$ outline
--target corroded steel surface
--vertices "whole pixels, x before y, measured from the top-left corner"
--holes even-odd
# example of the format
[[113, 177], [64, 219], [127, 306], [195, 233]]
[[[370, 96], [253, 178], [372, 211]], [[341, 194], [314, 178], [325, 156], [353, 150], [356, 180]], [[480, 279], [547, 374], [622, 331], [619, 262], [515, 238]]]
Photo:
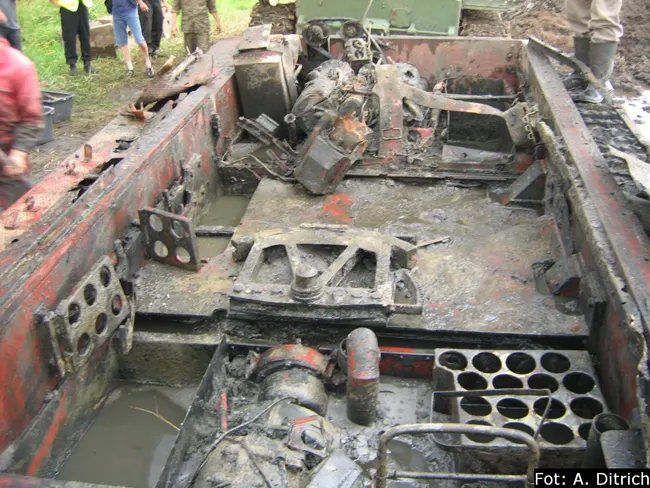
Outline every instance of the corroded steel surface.
[[607, 401], [613, 411], [627, 418], [638, 408], [647, 412], [647, 398], [642, 397], [647, 379], [643, 373], [648, 367], [642, 363], [647, 353], [647, 329], [650, 318], [650, 243], [639, 221], [623, 202], [622, 195], [595, 142], [549, 61], [541, 55], [529, 49], [527, 53], [529, 74], [541, 109], [549, 119], [557, 135], [562, 137], [567, 159], [573, 166], [567, 166], [562, 160], [564, 156], [556, 149], [552, 157], [555, 169], [561, 173], [570, 187], [567, 196], [575, 213], [570, 222], [561, 222], [573, 235], [572, 248], [566, 251], [579, 253], [585, 269], [600, 284], [607, 303], [604, 312], [600, 312], [592, 332], [593, 349], [599, 357], [598, 370]]
[[[57, 217], [55, 224], [45, 228], [34, 228], [22, 236], [18, 247], [6, 250], [0, 257], [0, 273], [3, 285], [0, 291], [0, 307], [3, 311], [0, 326], [0, 378], [7, 393], [0, 396], [0, 450], [16, 439], [43, 406], [46, 396], [56, 385], [57, 379], [48, 366], [50, 357], [44, 330], [35, 326], [37, 309], [44, 307], [51, 308], [68, 295], [75, 284], [101, 255], [114, 254], [113, 241], [125, 233], [141, 208], [152, 205], [160, 192], [180, 176], [179, 158], [188, 159], [197, 152], [203, 161], [203, 176], [213, 178], [214, 166], [210, 163], [213, 152], [210, 118], [215, 108], [221, 119], [222, 137], [217, 146], [223, 148], [223, 138], [232, 135], [237, 114], [237, 109], [231, 68], [221, 66], [216, 78], [205, 88], [191, 94], [157, 126], [156, 132], [144, 135], [134, 143], [122, 162], [100, 178], [76, 203], [65, 208]], [[222, 50], [230, 51], [230, 42], [213, 47], [216, 56]], [[60, 426], [65, 423], [66, 416], [62, 415]], [[53, 437], [60, 433], [54, 428]]]

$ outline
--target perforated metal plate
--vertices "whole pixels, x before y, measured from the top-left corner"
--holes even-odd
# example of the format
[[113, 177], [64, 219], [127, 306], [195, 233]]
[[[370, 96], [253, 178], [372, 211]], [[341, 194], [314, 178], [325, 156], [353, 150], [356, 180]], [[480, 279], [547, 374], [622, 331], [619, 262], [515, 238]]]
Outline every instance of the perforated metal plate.
[[68, 298], [62, 301], [47, 319], [57, 365], [62, 376], [69, 372], [76, 371], [91, 358], [92, 353], [109, 339], [115, 331], [131, 314], [132, 305], [123, 290], [110, 258], [104, 256], [80, 282]]
[[[591, 420], [598, 414], [606, 410], [605, 402], [598, 385], [590, 356], [584, 351], [512, 350], [497, 350], [487, 351], [438, 349], [435, 353], [434, 380], [437, 390], [467, 391], [489, 389], [550, 389], [552, 393], [551, 408], [546, 421], [540, 431], [539, 442], [542, 450], [581, 451], [585, 448]], [[548, 401], [548, 396], [531, 396], [515, 395], [483, 396], [477, 395], [451, 399], [447, 407], [451, 408], [452, 417], [459, 422], [515, 428], [532, 434], [537, 430]], [[503, 447], [512, 448], [516, 446], [502, 439], [462, 437], [461, 444], [468, 446]], [[436, 409], [446, 406], [437, 404]]]
[[197, 243], [193, 226], [188, 218], [175, 214], [151, 208], [146, 208], [139, 211], [139, 215], [141, 228], [144, 233], [148, 256], [158, 261], [178, 267], [196, 271], [200, 266]]

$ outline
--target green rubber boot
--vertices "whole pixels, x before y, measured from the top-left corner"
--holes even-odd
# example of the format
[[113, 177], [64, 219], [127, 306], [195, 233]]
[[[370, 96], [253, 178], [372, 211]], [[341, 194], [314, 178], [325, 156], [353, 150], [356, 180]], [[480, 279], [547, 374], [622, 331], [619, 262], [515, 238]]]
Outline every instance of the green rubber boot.
[[[590, 37], [573, 37], [575, 58], [582, 62], [589, 67]], [[575, 71], [563, 81], [564, 85], [567, 90], [573, 90], [579, 88], [583, 88], [587, 84], [587, 80], [581, 72]]]
[[592, 42], [590, 47], [589, 60], [589, 65], [594, 75], [602, 85], [601, 91], [591, 84], [582, 92], [573, 99], [578, 102], [601, 104], [605, 98], [605, 95], [613, 92], [613, 87], [610, 81], [613, 71], [614, 61], [617, 50], [618, 42], [600, 42], [596, 43]]

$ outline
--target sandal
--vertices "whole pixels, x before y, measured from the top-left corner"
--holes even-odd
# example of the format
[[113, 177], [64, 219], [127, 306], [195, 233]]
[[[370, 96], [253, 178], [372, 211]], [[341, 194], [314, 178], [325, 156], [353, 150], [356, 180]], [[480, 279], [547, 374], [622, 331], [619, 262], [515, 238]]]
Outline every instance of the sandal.
[[154, 70], [152, 66], [150, 67], [148, 67], [146, 73], [149, 78], [153, 78], [154, 76]]
[[132, 69], [128, 69], [125, 76], [130, 77], [134, 75], [134, 70]]

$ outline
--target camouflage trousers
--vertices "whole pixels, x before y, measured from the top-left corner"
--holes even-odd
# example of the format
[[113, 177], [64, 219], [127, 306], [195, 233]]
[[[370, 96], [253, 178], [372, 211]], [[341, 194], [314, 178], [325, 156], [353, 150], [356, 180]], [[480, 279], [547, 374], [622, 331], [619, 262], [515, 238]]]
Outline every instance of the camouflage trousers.
[[210, 45], [210, 35], [209, 30], [199, 32], [190, 32], [184, 33], [184, 41], [186, 49], [189, 49], [190, 53], [193, 53], [197, 47], [201, 49], [204, 53], [209, 49]]

